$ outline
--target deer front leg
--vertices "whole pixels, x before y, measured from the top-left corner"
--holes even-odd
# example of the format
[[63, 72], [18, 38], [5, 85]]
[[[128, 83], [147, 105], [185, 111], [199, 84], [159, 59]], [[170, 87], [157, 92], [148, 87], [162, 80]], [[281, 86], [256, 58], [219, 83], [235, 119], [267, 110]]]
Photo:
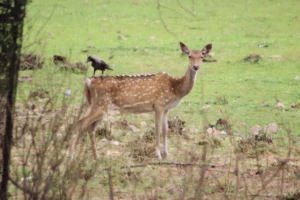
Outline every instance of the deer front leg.
[[162, 158], [160, 150], [160, 134], [162, 130], [162, 126], [163, 112], [162, 112], [158, 110], [156, 110], [155, 114], [156, 130], [156, 134], [155, 136], [156, 140], [155, 151], [156, 155], [160, 161], [161, 159], [162, 161]]
[[169, 155], [168, 150], [168, 137], [167, 139], [168, 131], [168, 121], [167, 117], [168, 111], [165, 111], [163, 115], [162, 125], [163, 127], [162, 126], [163, 132], [163, 145], [164, 155], [166, 159]]

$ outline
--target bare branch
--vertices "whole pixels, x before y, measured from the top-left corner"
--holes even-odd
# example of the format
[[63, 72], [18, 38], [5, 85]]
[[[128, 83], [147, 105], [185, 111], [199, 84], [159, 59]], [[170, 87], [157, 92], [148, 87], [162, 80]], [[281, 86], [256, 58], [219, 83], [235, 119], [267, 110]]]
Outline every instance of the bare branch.
[[[194, 198], [197, 199], [202, 199], [203, 195], [203, 190], [205, 174], [207, 170], [207, 168], [205, 165], [202, 169], [201, 167], [200, 173], [200, 177], [198, 185], [198, 187], [196, 187], [195, 196]], [[204, 162], [206, 162], [207, 152], [208, 145], [204, 145], [203, 150], [201, 161]]]
[[108, 168], [107, 172], [108, 174], [109, 190], [109, 192], [110, 200], [113, 200], [114, 198], [113, 185], [112, 181], [111, 168]]
[[199, 20], [197, 16], [191, 11], [186, 8], [181, 4], [179, 0], [177, 0], [177, 2], [180, 8], [187, 12], [191, 15], [198, 20]]
[[[197, 163], [188, 163], [170, 162], [150, 162], [150, 163], [134, 165], [126, 166], [121, 166], [120, 169], [140, 168], [149, 166], [149, 165], [153, 166], [157, 166], [166, 165], [176, 167], [187, 167], [191, 166], [198, 167], [209, 167], [213, 168], [225, 166], [227, 164], [221, 164], [223, 165], [218, 164], [206, 163], [201, 164]], [[104, 168], [104, 170], [108, 170], [111, 168]]]
[[162, 22], [164, 29], [172, 35], [178, 40], [178, 39], [175, 33], [172, 32], [167, 26], [163, 18], [162, 17], [162, 16], [160, 8], [161, 8], [160, 0], [158, 0], [158, 3], [157, 7], [159, 15], [160, 21]]

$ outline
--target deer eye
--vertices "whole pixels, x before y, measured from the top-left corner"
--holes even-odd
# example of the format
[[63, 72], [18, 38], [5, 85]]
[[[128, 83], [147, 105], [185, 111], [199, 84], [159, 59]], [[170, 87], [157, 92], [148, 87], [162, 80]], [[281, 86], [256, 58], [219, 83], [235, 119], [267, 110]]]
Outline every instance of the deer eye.
[[191, 58], [193, 56], [190, 55], [187, 57]]

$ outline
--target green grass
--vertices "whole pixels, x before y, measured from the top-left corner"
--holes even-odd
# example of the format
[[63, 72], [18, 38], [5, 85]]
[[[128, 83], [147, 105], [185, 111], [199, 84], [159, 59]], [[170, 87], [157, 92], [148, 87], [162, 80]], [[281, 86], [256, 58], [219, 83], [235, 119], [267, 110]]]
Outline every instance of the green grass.
[[[66, 89], [71, 89], [75, 107], [81, 103], [83, 88], [83, 80], [93, 74], [91, 66], [86, 74], [75, 73], [59, 70], [49, 59], [55, 54], [66, 56], [73, 62], [85, 62], [88, 55], [94, 55], [100, 57], [106, 61], [113, 67], [114, 71], [108, 72], [108, 75], [153, 73], [164, 71], [174, 76], [182, 76], [187, 68], [188, 58], [180, 56], [179, 40], [183, 42], [192, 49], [200, 49], [209, 43], [213, 44], [213, 53], [218, 62], [212, 63], [203, 63], [201, 71], [198, 75], [196, 85], [190, 94], [182, 100], [181, 104], [170, 113], [170, 118], [177, 115], [186, 122], [187, 131], [193, 126], [203, 131], [203, 117], [214, 124], [219, 118], [227, 118], [231, 120], [235, 131], [241, 135], [245, 135], [247, 130], [256, 124], [264, 125], [275, 122], [281, 126], [282, 130], [290, 128], [299, 139], [300, 135], [300, 110], [289, 106], [300, 102], [300, 81], [295, 79], [296, 75], [300, 76], [300, 32], [299, 17], [300, 3], [296, 0], [281, 1], [277, 0], [253, 0], [241, 1], [237, 0], [229, 1], [218, 0], [202, 1], [163, 0], [157, 1], [139, 0], [67, 0], [63, 1], [53, 0], [35, 0], [27, 6], [27, 18], [25, 23], [23, 52], [36, 54], [40, 55], [46, 59], [46, 64], [42, 70], [20, 72], [20, 75], [33, 75], [33, 83], [20, 83], [18, 90], [18, 101], [26, 99], [29, 91], [43, 88], [50, 91], [53, 96], [57, 96], [59, 102]], [[252, 63], [241, 61], [250, 54], [259, 54], [263, 59], [256, 63]], [[279, 100], [286, 106], [286, 110], [274, 109], [276, 103], [275, 98]], [[140, 125], [140, 116], [130, 116], [125, 119]], [[200, 115], [200, 109], [204, 104], [211, 105], [211, 109], [205, 111], [205, 115]], [[270, 46], [264, 48], [258, 48], [259, 43], [266, 43]], [[118, 31], [127, 39], [123, 40], [118, 37]], [[115, 57], [111, 60], [107, 60], [112, 51]], [[224, 104], [220, 103], [220, 99], [225, 99], [229, 103]], [[274, 55], [281, 55], [281, 58], [270, 58]], [[261, 106], [267, 102], [269, 106]], [[158, 10], [158, 1], [161, 5]]]
[[[296, 122], [299, 117], [299, 110], [290, 109], [286, 113], [273, 109], [275, 97], [281, 100], [288, 108], [291, 104], [299, 102], [300, 94], [298, 90], [300, 82], [294, 80], [300, 69], [298, 47], [300, 43], [299, 26], [297, 13], [300, 6], [296, 1], [288, 1], [284, 3], [280, 1], [212, 1], [192, 4], [192, 1], [183, 2], [179, 1], [189, 12], [182, 9], [179, 4], [172, 1], [160, 1], [160, 9], [162, 18], [166, 26], [175, 36], [166, 31], [160, 18], [156, 1], [63, 1], [47, 1], [39, 0], [31, 3], [28, 7], [24, 38], [24, 48], [36, 40], [42, 40], [22, 51], [31, 52], [47, 57], [57, 54], [66, 56], [72, 61], [84, 61], [88, 55], [95, 55], [107, 60], [110, 52], [114, 52], [114, 59], [110, 62], [114, 69], [111, 75], [119, 74], [152, 73], [163, 71], [176, 76], [182, 76], [187, 67], [187, 58], [181, 58], [178, 42], [183, 41], [192, 49], [201, 48], [208, 43], [212, 43], [217, 63], [204, 63], [196, 85], [191, 94], [182, 101], [191, 102], [191, 106], [186, 107], [180, 106], [172, 113], [179, 115], [189, 111], [188, 117], [193, 119], [190, 125], [194, 123], [200, 115], [198, 111], [204, 103], [214, 102], [217, 97], [224, 96], [228, 100], [228, 104], [224, 106], [213, 106], [212, 115], [209, 119], [213, 121], [221, 116], [217, 109], [224, 107], [230, 116], [250, 125], [280, 121], [288, 118], [296, 123], [292, 123], [298, 131], [300, 127]], [[50, 63], [43, 71], [34, 72], [34, 84], [50, 87], [54, 92], [59, 86], [73, 89], [81, 99], [82, 83], [85, 75], [58, 72]], [[262, 56], [263, 60], [256, 64], [239, 62], [252, 52]], [[29, 85], [20, 84], [19, 94], [33, 87]], [[122, 40], [118, 38], [118, 29], [128, 39]], [[259, 48], [258, 43], [269, 43], [269, 48]], [[270, 107], [260, 107], [264, 102], [268, 102]], [[282, 58], [268, 58], [273, 55], [282, 55]], [[87, 77], [93, 73], [90, 68]], [[83, 53], [84, 48], [91, 51]], [[20, 74], [26, 74], [32, 72], [24, 72]], [[151, 40], [152, 35], [155, 39]]]

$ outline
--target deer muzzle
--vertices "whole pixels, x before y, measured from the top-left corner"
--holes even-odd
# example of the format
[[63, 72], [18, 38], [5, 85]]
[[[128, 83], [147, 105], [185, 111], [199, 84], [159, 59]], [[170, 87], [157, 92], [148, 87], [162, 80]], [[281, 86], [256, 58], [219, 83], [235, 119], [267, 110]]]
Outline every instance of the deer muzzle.
[[194, 65], [193, 68], [196, 72], [199, 68], [199, 66], [198, 65]]

